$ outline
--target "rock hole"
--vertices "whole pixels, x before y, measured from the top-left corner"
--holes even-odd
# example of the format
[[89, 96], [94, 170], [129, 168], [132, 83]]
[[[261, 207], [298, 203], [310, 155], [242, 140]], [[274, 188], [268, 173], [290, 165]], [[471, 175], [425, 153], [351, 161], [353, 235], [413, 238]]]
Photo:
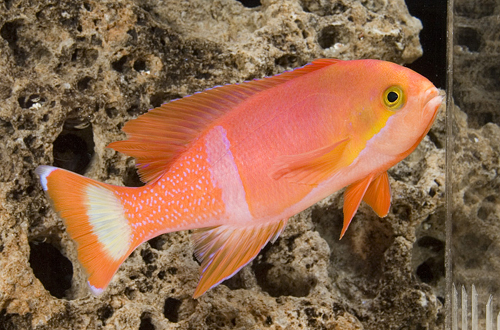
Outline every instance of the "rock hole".
[[85, 48], [76, 48], [73, 53], [71, 59], [71, 61], [80, 63], [82, 65], [86, 67], [89, 67], [93, 65], [98, 58], [99, 54], [98, 50], [90, 48], [89, 49]]
[[147, 69], [146, 62], [142, 60], [136, 60], [133, 65], [134, 70], [138, 72], [142, 72], [147, 71]]
[[440, 240], [430, 236], [423, 236], [417, 240], [417, 245], [421, 247], [426, 248], [434, 252], [439, 252], [443, 251], [445, 244], [444, 242]]
[[483, 205], [478, 209], [477, 214], [478, 218], [482, 220], [486, 220], [490, 214], [492, 210], [488, 206], [484, 205]]
[[252, 265], [258, 284], [263, 290], [273, 297], [287, 296], [302, 297], [308, 296], [312, 288], [316, 287], [317, 281], [315, 278], [306, 276], [298, 272], [293, 268], [285, 265], [276, 266], [266, 262], [254, 262]]
[[135, 117], [141, 114], [141, 109], [139, 104], [134, 104], [128, 109], [127, 110], [127, 114], [133, 117]]
[[141, 187], [145, 185], [145, 183], [141, 181], [140, 177], [137, 172], [137, 170], [133, 167], [128, 167], [126, 170], [123, 181], [124, 185], [128, 187]]
[[85, 77], [81, 79], [77, 82], [77, 88], [80, 92], [84, 92], [85, 90], [89, 88], [90, 84], [90, 83], [92, 80], [92, 78], [90, 77]]
[[427, 135], [431, 141], [435, 145], [437, 149], [442, 149], [443, 147], [442, 143], [440, 142], [438, 137], [434, 132], [430, 131], [429, 131]]
[[53, 149], [54, 165], [83, 175], [87, 168], [94, 153], [94, 146], [92, 126], [91, 124], [81, 124], [75, 125], [75, 120], [67, 120], [64, 125], [64, 129], [56, 139], [53, 144]]
[[10, 135], [14, 133], [14, 129], [12, 124], [11, 122], [0, 119], [0, 127], [5, 134], [9, 134]]
[[127, 287], [124, 292], [125, 296], [130, 300], [134, 300], [136, 297], [136, 292], [133, 288]]
[[115, 118], [118, 114], [119, 113], [117, 109], [113, 107], [107, 107], [106, 109], [105, 107], [105, 112], [108, 117], [111, 118]]
[[23, 141], [28, 148], [31, 148], [33, 144], [33, 143], [36, 139], [36, 137], [32, 135], [29, 135], [24, 138], [23, 137]]
[[170, 322], [177, 323], [179, 319], [179, 315], [178, 312], [182, 303], [182, 301], [174, 298], [168, 298], [165, 300], [164, 309], [164, 315]]
[[493, 15], [496, 11], [497, 4], [497, 0], [484, 0], [480, 2], [472, 1], [463, 1], [455, 3], [455, 9], [456, 13], [460, 16], [471, 18], [475, 18], [476, 19]]
[[13, 53], [16, 63], [21, 66], [24, 66], [28, 57], [29, 53], [24, 49], [17, 44], [18, 38], [18, 32], [23, 26], [22, 20], [17, 20], [5, 23], [0, 30], [0, 36], [5, 40], [6, 40]]
[[91, 12], [93, 9], [91, 5], [89, 3], [85, 2], [86, 3], [83, 3], [84, 8], [88, 11]]
[[149, 249], [143, 249], [141, 252], [141, 256], [143, 260], [146, 264], [150, 264], [154, 262], [156, 259], [156, 254], [154, 253]]
[[131, 36], [133, 41], [136, 41], [138, 36], [136, 30], [134, 29], [130, 29], [132, 30], [128, 30], [127, 33], [127, 34]]
[[10, 48], [12, 49], [17, 47], [18, 36], [17, 32], [19, 28], [23, 26], [22, 21], [20, 20], [10, 22], [6, 22], [0, 30], [0, 34], [2, 38], [8, 42]]
[[260, 0], [237, 0], [238, 2], [242, 3], [244, 7], [250, 8], [254, 8], [262, 5]]
[[297, 56], [289, 54], [287, 54], [275, 59], [275, 64], [286, 68], [298, 66], [298, 60]]
[[18, 98], [18, 102], [22, 109], [28, 109], [34, 107], [39, 107], [43, 105], [46, 101], [46, 99], [37, 94], [33, 94], [27, 97], [23, 96], [22, 96]]
[[472, 52], [477, 52], [479, 49], [482, 43], [482, 38], [480, 34], [474, 29], [469, 27], [459, 27], [457, 33], [457, 41], [458, 45], [466, 47]]
[[0, 323], [1, 329], [9, 330], [26, 329], [33, 329], [32, 322], [32, 313], [29, 312], [23, 315], [20, 315], [16, 313], [8, 314], [5, 308], [0, 311]]
[[143, 272], [144, 274], [147, 278], [151, 278], [156, 270], [157, 270], [157, 266], [155, 265], [148, 264], [145, 271]]
[[434, 275], [431, 263], [431, 258], [430, 258], [417, 267], [416, 274], [421, 281], [425, 283], [431, 283], [435, 279], [435, 275]]
[[116, 61], [111, 64], [113, 69], [118, 72], [123, 73], [125, 69], [125, 66], [128, 60], [128, 58], [127, 56], [123, 56], [123, 57]]
[[101, 307], [96, 312], [99, 319], [100, 320], [102, 321], [103, 325], [106, 325], [106, 321], [113, 315], [114, 311], [113, 307], [109, 306], [110, 305], [106, 305]]
[[[483, 72], [484, 76], [487, 80], [485, 85], [489, 90], [496, 91], [500, 88], [500, 82], [499, 78], [500, 74], [500, 65], [496, 64], [493, 65], [485, 68]], [[489, 119], [485, 122], [493, 122], [492, 119]], [[489, 115], [492, 117], [491, 113]]]
[[168, 236], [166, 235], [160, 235], [156, 237], [149, 240], [149, 243], [151, 247], [157, 250], [163, 250], [163, 247], [166, 242], [167, 242], [168, 238]]
[[152, 106], [156, 108], [157, 107], [161, 106], [163, 104], [175, 99], [181, 98], [182, 97], [177, 94], [173, 95], [168, 93], [162, 92], [158, 92], [150, 97], [150, 102]]
[[338, 26], [329, 25], [325, 27], [321, 30], [319, 34], [318, 41], [319, 45], [324, 49], [330, 48], [337, 43], [347, 43], [348, 39], [343, 30]]
[[45, 289], [49, 291], [51, 295], [59, 299], [65, 298], [66, 291], [71, 288], [73, 272], [72, 264], [59, 250], [49, 243], [33, 241], [29, 243], [30, 249], [30, 253], [29, 262], [34, 274], [41, 282]]
[[149, 314], [147, 313], [143, 313], [141, 316], [141, 321], [140, 323], [139, 330], [155, 330], [155, 326], [153, 325], [152, 320]]

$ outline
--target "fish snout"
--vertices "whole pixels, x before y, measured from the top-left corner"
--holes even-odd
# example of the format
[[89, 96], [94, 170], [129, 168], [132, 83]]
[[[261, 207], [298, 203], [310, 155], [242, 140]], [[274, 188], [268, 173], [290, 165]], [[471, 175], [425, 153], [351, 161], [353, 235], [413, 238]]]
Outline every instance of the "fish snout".
[[434, 86], [433, 86], [429, 88], [424, 92], [422, 97], [423, 101], [423, 109], [425, 114], [429, 112], [429, 111], [435, 113], [441, 104], [444, 98], [444, 91], [442, 96], [438, 89]]

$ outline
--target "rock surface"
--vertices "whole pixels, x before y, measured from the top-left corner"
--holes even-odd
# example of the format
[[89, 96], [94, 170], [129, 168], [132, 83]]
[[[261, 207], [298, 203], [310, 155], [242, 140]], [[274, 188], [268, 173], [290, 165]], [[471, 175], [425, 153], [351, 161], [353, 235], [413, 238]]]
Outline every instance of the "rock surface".
[[444, 111], [440, 112], [436, 125], [413, 154], [390, 171], [393, 193], [393, 208], [388, 218], [380, 219], [366, 206], [362, 206], [344, 240], [338, 241], [342, 221], [341, 194], [336, 194], [293, 218], [277, 243], [267, 246], [252, 263], [230, 279], [196, 300], [191, 298], [198, 279], [198, 268], [187, 231], [163, 235], [140, 246], [122, 265], [107, 291], [100, 297], [92, 297], [86, 289], [83, 272], [76, 261], [75, 249], [43, 193], [33, 170], [40, 164], [54, 164], [105, 182], [130, 186], [140, 185], [132, 160], [105, 147], [108, 143], [125, 137], [119, 130], [125, 122], [162, 103], [217, 85], [237, 82], [282, 72], [320, 57], [354, 58], [379, 58], [403, 64], [411, 62], [422, 54], [417, 35], [422, 25], [408, 14], [403, 0], [378, 1], [268, 0], [252, 10], [233, 0], [154, 1], [150, 0], [96, 1], [9, 0], [0, 3], [0, 157], [0, 328], [12, 329], [255, 329], [441, 329], [443, 324], [441, 296], [444, 272], [439, 266], [443, 257], [444, 131]]

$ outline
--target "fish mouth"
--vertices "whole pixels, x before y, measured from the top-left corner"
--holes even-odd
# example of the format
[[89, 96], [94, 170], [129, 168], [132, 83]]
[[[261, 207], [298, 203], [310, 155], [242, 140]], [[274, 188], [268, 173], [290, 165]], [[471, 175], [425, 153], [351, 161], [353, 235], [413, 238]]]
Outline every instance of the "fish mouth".
[[423, 98], [424, 102], [424, 113], [427, 113], [428, 111], [432, 111], [436, 113], [444, 98], [444, 90], [441, 94], [440, 92], [436, 87], [432, 86], [424, 92]]
[[444, 90], [440, 92], [436, 87], [433, 86], [425, 91], [423, 98], [425, 100], [422, 115], [425, 117], [431, 116], [428, 121], [428, 125], [423, 136], [429, 131], [437, 115], [439, 109], [444, 99], [445, 94]]

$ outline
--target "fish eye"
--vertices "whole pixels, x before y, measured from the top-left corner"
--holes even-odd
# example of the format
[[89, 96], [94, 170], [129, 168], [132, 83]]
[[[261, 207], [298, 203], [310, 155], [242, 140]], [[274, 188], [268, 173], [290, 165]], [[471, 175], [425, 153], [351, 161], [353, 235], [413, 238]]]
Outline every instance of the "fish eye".
[[403, 91], [399, 86], [391, 86], [384, 91], [383, 96], [383, 101], [386, 107], [390, 110], [394, 111], [399, 109], [403, 106], [405, 99]]

